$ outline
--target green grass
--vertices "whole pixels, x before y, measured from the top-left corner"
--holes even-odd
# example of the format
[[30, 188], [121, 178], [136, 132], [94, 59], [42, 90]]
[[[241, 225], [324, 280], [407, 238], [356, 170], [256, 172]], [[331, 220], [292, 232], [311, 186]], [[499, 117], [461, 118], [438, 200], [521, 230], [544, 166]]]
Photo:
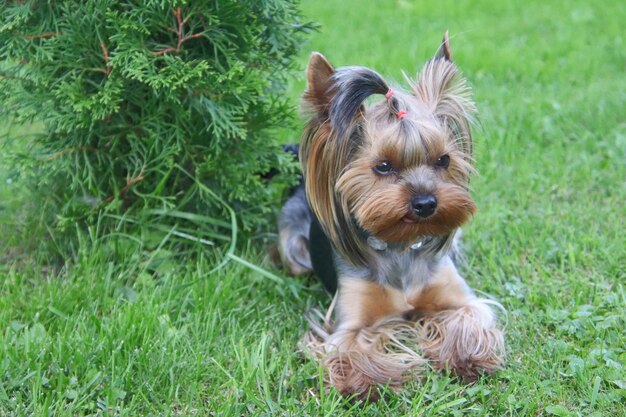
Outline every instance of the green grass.
[[[626, 236], [624, 232], [626, 191], [626, 38], [622, 27], [626, 17], [626, 3], [573, 1], [392, 1], [365, 2], [343, 1], [304, 1], [305, 14], [322, 24], [299, 61], [304, 68], [309, 51], [320, 50], [336, 65], [369, 65], [393, 79], [402, 80], [401, 69], [413, 74], [435, 50], [445, 29], [450, 31], [455, 59], [474, 88], [482, 124], [476, 135], [478, 175], [471, 184], [480, 210], [465, 231], [468, 260], [466, 274], [472, 286], [492, 295], [506, 307], [507, 369], [468, 386], [433, 372], [377, 404], [354, 406], [322, 387], [320, 370], [298, 352], [298, 340], [307, 327], [302, 313], [313, 307], [327, 305], [328, 299], [318, 285], [282, 285], [234, 261], [213, 274], [211, 257], [175, 257], [165, 249], [118, 237], [84, 238], [74, 261], [58, 271], [43, 267], [35, 255], [19, 251], [19, 243], [32, 238], [21, 208], [28, 200], [6, 160], [0, 170], [0, 261], [0, 415], [74, 416], [79, 415], [181, 415], [260, 416], [264, 415], [569, 416], [626, 416]], [[238, 256], [270, 270], [261, 244], [254, 241]], [[302, 79], [293, 85], [293, 102], [304, 86]]]

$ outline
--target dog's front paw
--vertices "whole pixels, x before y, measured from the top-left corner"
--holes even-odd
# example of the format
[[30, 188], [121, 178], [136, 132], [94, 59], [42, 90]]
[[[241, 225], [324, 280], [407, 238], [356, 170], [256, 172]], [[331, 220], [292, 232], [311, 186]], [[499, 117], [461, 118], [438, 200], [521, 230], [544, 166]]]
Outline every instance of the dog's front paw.
[[357, 400], [376, 401], [380, 398], [379, 388], [386, 386], [393, 389], [398, 388], [409, 379], [419, 373], [425, 361], [421, 355], [409, 346], [416, 346], [417, 336], [416, 328], [404, 320], [392, 319], [374, 326], [353, 330], [341, 330], [329, 335], [309, 332], [306, 347], [322, 364], [328, 385], [335, 387], [343, 395]]
[[329, 384], [337, 389], [343, 396], [364, 401], [377, 401], [380, 397], [379, 388], [387, 384], [391, 387], [396, 388], [406, 379], [401, 369], [394, 369], [382, 365], [376, 356], [367, 353], [353, 350], [354, 351], [340, 352], [336, 351], [329, 354], [325, 357], [323, 362]]
[[505, 352], [503, 332], [498, 328], [493, 311], [485, 300], [474, 299], [467, 305], [454, 310], [445, 310], [424, 318], [420, 320], [421, 327], [420, 342], [424, 356], [431, 360], [433, 368], [439, 371], [447, 369], [465, 379], [470, 381], [476, 379], [481, 373], [491, 373], [501, 368], [504, 363]]

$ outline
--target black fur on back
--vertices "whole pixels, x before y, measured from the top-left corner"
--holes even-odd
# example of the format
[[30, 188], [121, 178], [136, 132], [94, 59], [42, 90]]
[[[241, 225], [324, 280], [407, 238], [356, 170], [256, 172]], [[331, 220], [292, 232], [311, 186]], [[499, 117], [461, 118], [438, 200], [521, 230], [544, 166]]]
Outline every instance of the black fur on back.
[[386, 94], [389, 89], [388, 85], [378, 73], [366, 67], [354, 66], [339, 68], [333, 76], [334, 86], [336, 93], [332, 99], [330, 109], [330, 121], [338, 136], [342, 138], [351, 127], [354, 119], [364, 101], [370, 96], [374, 94]]

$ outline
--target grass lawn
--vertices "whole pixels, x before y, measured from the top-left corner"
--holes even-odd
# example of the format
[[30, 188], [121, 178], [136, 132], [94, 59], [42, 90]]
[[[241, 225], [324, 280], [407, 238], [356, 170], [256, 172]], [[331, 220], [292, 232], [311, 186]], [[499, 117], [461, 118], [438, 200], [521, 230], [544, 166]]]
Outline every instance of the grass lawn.
[[[470, 285], [498, 299], [507, 310], [506, 323], [508, 362], [506, 369], [469, 386], [432, 371], [380, 403], [356, 406], [323, 388], [321, 370], [298, 352], [298, 341], [306, 328], [303, 312], [329, 303], [328, 296], [311, 280], [287, 281], [284, 285], [236, 262], [210, 274], [215, 262], [203, 257], [183, 258], [131, 239], [86, 237], [76, 252], [76, 261], [57, 272], [44, 267], [20, 247], [21, 240], [33, 239], [20, 209], [29, 200], [0, 150], [0, 416], [162, 415], [235, 416], [291, 415], [434, 416], [626, 416], [626, 161], [626, 1], [436, 1], [382, 0], [374, 2], [303, 1], [304, 14], [322, 25], [299, 58], [303, 69], [311, 49], [323, 52], [335, 65], [368, 65], [392, 79], [402, 80], [401, 69], [413, 74], [434, 53], [444, 31], [449, 29], [454, 57], [474, 89], [482, 123], [475, 136], [478, 175], [471, 184], [480, 211], [465, 230], [468, 264], [465, 269]], [[236, 255], [271, 271], [261, 244], [254, 240]], [[304, 87], [304, 73], [292, 88], [293, 103]]]

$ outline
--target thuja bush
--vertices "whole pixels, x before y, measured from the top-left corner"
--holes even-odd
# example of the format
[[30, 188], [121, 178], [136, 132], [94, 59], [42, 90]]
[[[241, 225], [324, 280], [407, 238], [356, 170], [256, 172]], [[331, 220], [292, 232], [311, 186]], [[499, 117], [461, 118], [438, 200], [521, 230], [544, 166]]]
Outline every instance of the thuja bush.
[[239, 225], [249, 230], [265, 225], [289, 176], [275, 176], [271, 181], [266, 174], [295, 168], [291, 157], [279, 150], [275, 130], [292, 124], [292, 107], [283, 94], [292, 68], [292, 60], [310, 25], [301, 21], [295, 0], [138, 1], [101, 0], [97, 1], [6, 1], [0, 7], [0, 112], [15, 122], [41, 125], [39, 132], [16, 163], [22, 181], [35, 186], [39, 210], [52, 234], [98, 224], [99, 232], [142, 225], [183, 237], [228, 239], [234, 212]]

